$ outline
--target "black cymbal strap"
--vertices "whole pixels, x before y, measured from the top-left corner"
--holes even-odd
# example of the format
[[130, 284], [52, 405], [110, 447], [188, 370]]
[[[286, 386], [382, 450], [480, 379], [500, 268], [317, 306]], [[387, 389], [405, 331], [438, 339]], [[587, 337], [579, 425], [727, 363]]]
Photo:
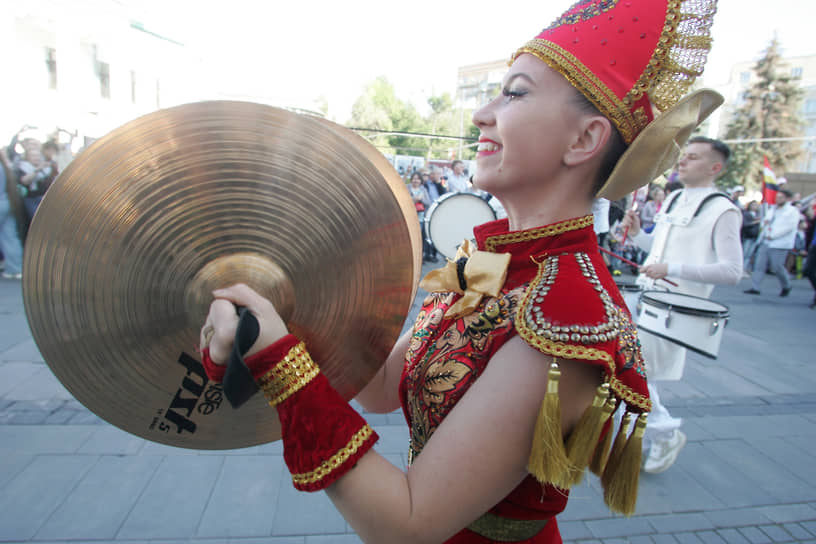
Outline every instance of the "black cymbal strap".
[[257, 318], [246, 307], [237, 307], [239, 318], [233, 347], [223, 380], [223, 388], [225, 396], [233, 408], [237, 409], [256, 393], [259, 389], [250, 371], [244, 361], [243, 356], [251, 347], [258, 337], [260, 330]]

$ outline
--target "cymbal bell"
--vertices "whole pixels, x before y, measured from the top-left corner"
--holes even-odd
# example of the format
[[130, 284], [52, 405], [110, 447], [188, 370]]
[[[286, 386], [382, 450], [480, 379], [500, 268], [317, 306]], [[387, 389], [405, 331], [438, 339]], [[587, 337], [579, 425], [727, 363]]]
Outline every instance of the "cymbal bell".
[[379, 152], [355, 133], [329, 121], [247, 102], [217, 101], [188, 104], [151, 113], [116, 129], [87, 148], [61, 173], [42, 201], [27, 236], [23, 284], [24, 304], [34, 340], [53, 373], [80, 402], [105, 420], [133, 434], [164, 444], [197, 449], [239, 448], [277, 440], [281, 434], [275, 411], [258, 394], [237, 411], [224, 401], [220, 386], [206, 380], [196, 347], [213, 289], [243, 281], [273, 301], [292, 332], [304, 340], [330, 383], [349, 400], [376, 374], [396, 340], [415, 295], [421, 264], [421, 239], [414, 206], [402, 180]]

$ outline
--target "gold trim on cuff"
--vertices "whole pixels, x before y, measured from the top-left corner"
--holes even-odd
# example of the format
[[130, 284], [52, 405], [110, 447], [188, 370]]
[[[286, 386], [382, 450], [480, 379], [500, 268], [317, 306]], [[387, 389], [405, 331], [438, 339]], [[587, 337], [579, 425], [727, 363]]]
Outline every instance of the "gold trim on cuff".
[[291, 475], [295, 485], [304, 485], [314, 483], [321, 480], [348, 460], [351, 456], [355, 454], [368, 438], [372, 436], [373, 432], [372, 428], [366, 423], [360, 430], [356, 432], [345, 446], [339, 450], [327, 460], [323, 461], [317, 468], [309, 472], [296, 474]]
[[301, 342], [291, 348], [285, 357], [259, 379], [258, 384], [272, 406], [276, 406], [310, 382], [320, 371], [319, 367], [314, 363], [305, 347], [305, 343]]

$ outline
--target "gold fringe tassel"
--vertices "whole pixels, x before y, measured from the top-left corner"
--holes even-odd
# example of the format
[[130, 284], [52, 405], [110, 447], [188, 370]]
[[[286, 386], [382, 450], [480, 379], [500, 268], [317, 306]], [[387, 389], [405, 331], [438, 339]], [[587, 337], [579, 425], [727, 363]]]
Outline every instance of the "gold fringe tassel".
[[609, 384], [603, 384], [597, 388], [592, 404], [586, 409], [570, 434], [566, 446], [566, 451], [569, 462], [568, 469], [558, 481], [554, 482], [559, 488], [567, 489], [581, 482], [586, 468], [597, 445], [599, 437], [608, 416], [603, 409], [609, 396]]
[[549, 370], [547, 390], [537, 418], [531, 450], [528, 462], [528, 470], [540, 483], [552, 483], [556, 481], [567, 471], [569, 464], [564, 446], [561, 423], [561, 412], [558, 391], [560, 372], [557, 364], [554, 360]]
[[[602, 482], [604, 489], [604, 499], [609, 508], [630, 517], [635, 512], [642, 451], [642, 441], [646, 426], [646, 413], [638, 415], [634, 428], [624, 447], [622, 436], [625, 437], [624, 425], [616, 438], [614, 446], [602, 478]], [[625, 415], [624, 420], [625, 427], [628, 431], [630, 413]], [[620, 451], [619, 455], [616, 451], [617, 447]]]
[[600, 478], [606, 465], [612, 440], [614, 425], [613, 421], [611, 417], [617, 407], [617, 402], [615, 398], [610, 397], [605, 404], [603, 409], [605, 421], [601, 428], [602, 432], [605, 427], [608, 427], [600, 443], [598, 443], [589, 466], [590, 470]]
[[627, 412], [622, 418], [619, 430], [615, 438], [604, 469], [601, 478], [602, 487], [606, 490], [610, 485], [610, 483], [620, 461], [622, 453], [626, 443], [631, 425], [631, 414]]

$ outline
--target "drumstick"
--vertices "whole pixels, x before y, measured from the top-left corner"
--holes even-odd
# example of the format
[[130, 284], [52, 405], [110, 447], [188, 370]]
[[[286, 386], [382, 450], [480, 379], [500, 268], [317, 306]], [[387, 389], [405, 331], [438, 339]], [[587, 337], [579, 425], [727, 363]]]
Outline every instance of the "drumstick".
[[[602, 252], [618, 259], [629, 265], [638, 268], [641, 266], [636, 263], [612, 252], [604, 248], [599, 246], [598, 249]], [[666, 282], [673, 286], [677, 287], [678, 284], [668, 279], [664, 278], [660, 278], [661, 280]]]

